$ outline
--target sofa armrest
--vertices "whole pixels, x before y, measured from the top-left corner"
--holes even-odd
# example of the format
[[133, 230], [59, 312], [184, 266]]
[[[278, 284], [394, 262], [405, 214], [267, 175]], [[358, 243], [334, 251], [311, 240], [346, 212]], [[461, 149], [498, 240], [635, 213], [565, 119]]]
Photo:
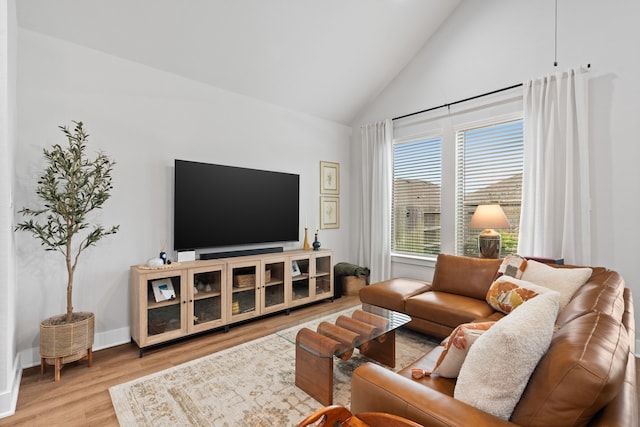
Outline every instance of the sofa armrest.
[[514, 426], [514, 424], [492, 415], [414, 381], [377, 365], [370, 363], [366, 363], [355, 370], [352, 377], [351, 404], [351, 412], [356, 414], [363, 412], [383, 412], [390, 413], [413, 420], [426, 426], [464, 426], [485, 427]]

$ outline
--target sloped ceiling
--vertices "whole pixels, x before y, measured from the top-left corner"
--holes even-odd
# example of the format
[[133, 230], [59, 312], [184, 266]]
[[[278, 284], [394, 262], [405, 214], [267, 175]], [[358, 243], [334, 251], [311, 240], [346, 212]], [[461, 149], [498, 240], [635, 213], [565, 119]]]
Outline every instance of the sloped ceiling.
[[16, 0], [19, 27], [61, 39], [276, 105], [347, 125], [351, 123], [358, 111], [374, 98], [404, 67], [459, 4], [458, 0]]

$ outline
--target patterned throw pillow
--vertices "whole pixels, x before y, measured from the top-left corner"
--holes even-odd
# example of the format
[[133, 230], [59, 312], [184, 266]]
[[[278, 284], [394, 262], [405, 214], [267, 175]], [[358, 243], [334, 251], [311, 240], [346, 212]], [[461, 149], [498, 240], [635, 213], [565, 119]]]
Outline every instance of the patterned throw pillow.
[[498, 270], [496, 278], [503, 276], [509, 276], [518, 279], [522, 278], [524, 272], [527, 266], [527, 260], [521, 256], [517, 255], [510, 254], [505, 257], [501, 265]]
[[526, 281], [506, 276], [502, 276], [493, 282], [488, 291], [486, 297], [486, 302], [496, 310], [504, 313], [509, 314], [524, 302], [543, 293], [549, 292], [549, 289]]
[[444, 342], [445, 349], [443, 350], [432, 371], [426, 371], [419, 369], [412, 369], [412, 377], [418, 379], [431, 374], [436, 374], [442, 377], [453, 378], [457, 377], [468, 352], [475, 340], [497, 322], [483, 322], [481, 323], [471, 323], [460, 325], [456, 328]]

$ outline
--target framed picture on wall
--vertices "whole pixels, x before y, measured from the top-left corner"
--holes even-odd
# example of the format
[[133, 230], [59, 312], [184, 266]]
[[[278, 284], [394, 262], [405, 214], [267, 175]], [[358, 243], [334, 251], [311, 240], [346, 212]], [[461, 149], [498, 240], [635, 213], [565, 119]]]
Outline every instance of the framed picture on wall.
[[340, 194], [340, 167], [339, 163], [320, 161], [320, 194]]
[[340, 228], [340, 201], [339, 197], [329, 196], [320, 196], [320, 228], [325, 229]]

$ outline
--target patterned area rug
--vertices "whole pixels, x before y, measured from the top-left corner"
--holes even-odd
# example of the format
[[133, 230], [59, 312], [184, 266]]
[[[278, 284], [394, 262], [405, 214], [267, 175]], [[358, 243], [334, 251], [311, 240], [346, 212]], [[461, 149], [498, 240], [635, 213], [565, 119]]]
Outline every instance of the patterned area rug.
[[[111, 387], [109, 391], [119, 422], [123, 426], [251, 426], [294, 426], [312, 412], [323, 406], [304, 392], [295, 386], [295, 346], [287, 340], [274, 334], [126, 383]], [[396, 370], [402, 369], [439, 342], [411, 331], [402, 329], [397, 331], [396, 356]], [[349, 407], [351, 375], [354, 369], [368, 360], [356, 351], [349, 361], [334, 360], [334, 403]], [[293, 334], [303, 326], [315, 330], [317, 321], [297, 326], [286, 331]], [[332, 317], [350, 313], [351, 308]]]

